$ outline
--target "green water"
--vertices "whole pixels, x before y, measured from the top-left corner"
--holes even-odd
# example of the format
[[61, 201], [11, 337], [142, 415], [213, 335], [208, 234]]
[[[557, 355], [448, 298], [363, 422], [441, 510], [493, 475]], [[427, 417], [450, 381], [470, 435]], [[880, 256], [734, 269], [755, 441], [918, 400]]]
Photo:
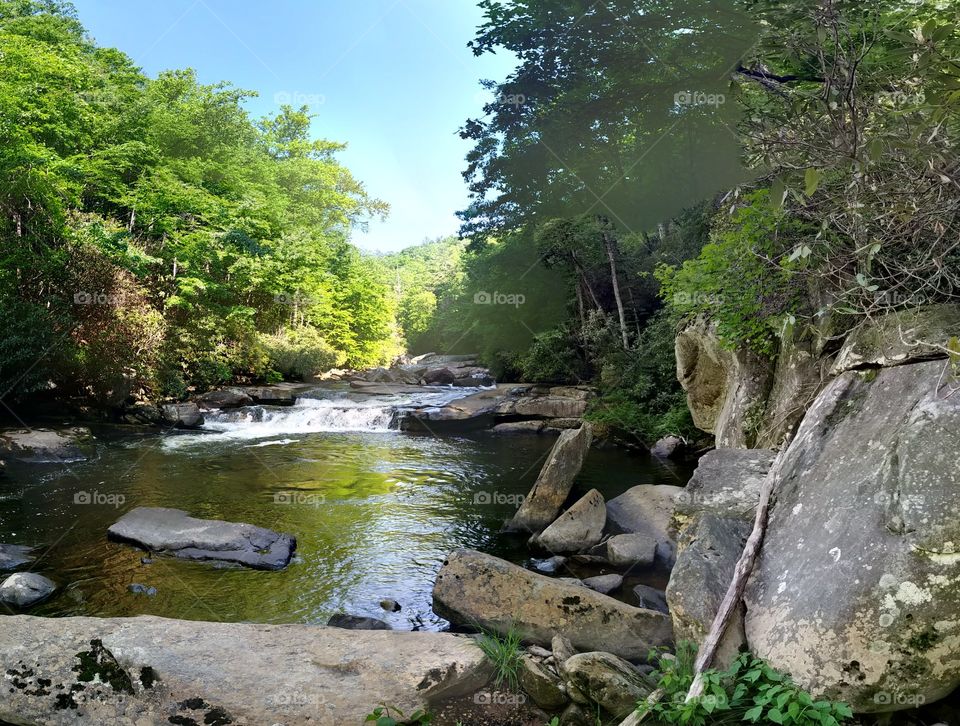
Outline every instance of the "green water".
[[[417, 435], [383, 430], [290, 432], [246, 438], [191, 433], [139, 434], [98, 429], [97, 458], [80, 464], [14, 465], [0, 482], [0, 542], [36, 546], [39, 559], [29, 568], [52, 578], [60, 586], [56, 596], [31, 610], [32, 614], [120, 616], [146, 614], [199, 620], [322, 623], [337, 610], [380, 617], [399, 629], [444, 627], [445, 622], [431, 613], [431, 585], [446, 553], [458, 547], [477, 548], [525, 565], [531, 561], [524, 542], [497, 533], [516, 507], [516, 497], [528, 492], [555, 438], [531, 436], [499, 437], [486, 432], [454, 436]], [[143, 565], [144, 551], [105, 540], [107, 526], [135, 506], [174, 506], [198, 517], [242, 521], [294, 534], [298, 540], [297, 556], [285, 571], [267, 572], [159, 557]], [[639, 483], [684, 483], [687, 474], [640, 455], [593, 449], [578, 480], [573, 497], [595, 486], [609, 498]], [[135, 595], [126, 588], [134, 582], [157, 588], [156, 596]], [[395, 598], [404, 608], [389, 615], [377, 605], [382, 598]]]

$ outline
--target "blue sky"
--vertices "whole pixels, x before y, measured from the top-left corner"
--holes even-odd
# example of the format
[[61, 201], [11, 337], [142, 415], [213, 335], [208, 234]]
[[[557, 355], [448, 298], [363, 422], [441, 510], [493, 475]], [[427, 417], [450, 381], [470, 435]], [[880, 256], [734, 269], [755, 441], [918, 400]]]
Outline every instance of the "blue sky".
[[364, 249], [391, 251], [457, 231], [455, 211], [464, 207], [468, 192], [460, 175], [469, 146], [454, 133], [466, 118], [479, 115], [485, 96], [477, 82], [482, 78], [503, 79], [514, 63], [505, 55], [476, 58], [466, 47], [482, 18], [474, 0], [225, 0], [74, 0], [80, 19], [99, 44], [123, 49], [150, 77], [167, 68], [195, 67], [201, 82], [226, 81], [261, 94], [247, 105], [255, 118], [275, 111], [280, 102], [307, 103], [314, 110], [313, 135], [349, 143], [340, 158], [375, 196], [389, 202], [393, 208], [386, 223], [373, 222], [368, 234], [357, 233], [353, 241]]

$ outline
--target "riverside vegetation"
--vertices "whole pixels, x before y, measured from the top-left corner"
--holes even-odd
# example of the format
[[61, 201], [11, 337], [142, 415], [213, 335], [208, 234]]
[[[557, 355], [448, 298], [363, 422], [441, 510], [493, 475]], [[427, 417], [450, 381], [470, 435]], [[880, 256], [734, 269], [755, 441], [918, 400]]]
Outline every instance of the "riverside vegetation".
[[[533, 554], [522, 566], [464, 548], [445, 558], [431, 595], [435, 614], [480, 633], [479, 649], [448, 633], [431, 641], [464, 693], [487, 682], [526, 693], [551, 723], [789, 724], [930, 723], [950, 713], [960, 672], [957, 554], [960, 334], [960, 12], [954, 2], [721, 0], [479, 0], [485, 19], [471, 45], [474, 53], [511, 52], [518, 63], [507, 79], [483, 83], [492, 98], [459, 132], [472, 146], [464, 173], [471, 195], [459, 235], [384, 255], [363, 254], [350, 243], [350, 232], [389, 210], [337, 161], [340, 142], [313, 140], [310, 109], [285, 107], [269, 118], [251, 119], [243, 105], [250, 94], [226, 83], [203, 85], [189, 69], [147, 77], [122, 53], [90, 42], [71, 5], [56, 0], [0, 0], [0, 400], [71, 400], [113, 414], [141, 402], [175, 402], [227, 384], [309, 380], [328, 369], [385, 366], [410, 353], [478, 354], [498, 382], [544, 383], [584, 404], [584, 425], [551, 415], [560, 437], [524, 506], [542, 508], [534, 526], [520, 508], [509, 527]], [[688, 485], [635, 486], [613, 498], [573, 488], [593, 436], [644, 450], [668, 435], [706, 452]], [[362, 705], [373, 723], [428, 722], [449, 685], [415, 644], [404, 640], [399, 664], [387, 658], [390, 698]], [[716, 663], [699, 675], [692, 664], [729, 592], [735, 595], [730, 622], [716, 634]], [[661, 569], [669, 584], [611, 598], [634, 567]], [[729, 587], [750, 535], [766, 536], [739, 589]], [[316, 652], [345, 647], [338, 634], [285, 632]], [[573, 563], [601, 567], [602, 578], [556, 577]], [[188, 682], [176, 653], [160, 650], [170, 678]], [[368, 648], [394, 655], [381, 633], [363, 634]], [[618, 562], [616, 537], [628, 537], [631, 556]], [[274, 634], [248, 626], [266, 650]], [[686, 698], [701, 677], [705, 691]]]

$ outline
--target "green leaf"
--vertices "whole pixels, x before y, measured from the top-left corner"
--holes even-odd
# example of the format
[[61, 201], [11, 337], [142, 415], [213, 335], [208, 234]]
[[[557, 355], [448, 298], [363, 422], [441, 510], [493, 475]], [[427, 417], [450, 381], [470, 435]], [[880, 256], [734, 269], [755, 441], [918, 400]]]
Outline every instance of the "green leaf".
[[771, 721], [778, 724], [782, 724], [784, 721], [784, 716], [778, 709], [774, 708], [767, 711], [766, 717]]
[[820, 170], [813, 167], [806, 168], [805, 177], [805, 194], [809, 197], [813, 196], [819, 185], [821, 174]]
[[763, 707], [762, 705], [759, 705], [746, 711], [744, 715], [744, 719], [751, 722], [756, 722], [760, 717], [762, 713]]
[[770, 189], [770, 203], [774, 210], [779, 210], [782, 208], [786, 192], [785, 184], [781, 178], [777, 177], [773, 182]]

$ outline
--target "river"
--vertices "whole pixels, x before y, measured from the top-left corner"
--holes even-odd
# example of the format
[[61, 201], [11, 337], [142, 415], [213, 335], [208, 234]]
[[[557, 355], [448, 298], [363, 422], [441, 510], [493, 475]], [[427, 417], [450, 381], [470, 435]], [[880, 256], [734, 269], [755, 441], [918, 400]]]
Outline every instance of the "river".
[[[555, 439], [549, 436], [498, 436], [489, 432], [449, 435], [403, 433], [391, 427], [398, 411], [414, 405], [439, 404], [475, 391], [463, 388], [379, 398], [351, 394], [337, 383], [312, 390], [291, 407], [252, 407], [208, 416], [203, 430], [158, 433], [111, 427], [96, 428], [97, 456], [89, 461], [66, 464], [11, 465], [0, 485], [0, 542], [37, 546], [38, 561], [30, 568], [52, 578], [60, 587], [55, 597], [32, 609], [31, 614], [119, 616], [146, 614], [197, 620], [323, 623], [338, 610], [385, 619], [398, 629], [440, 629], [447, 624], [431, 612], [431, 585], [445, 555], [459, 546], [478, 549], [530, 566], [530, 554], [522, 540], [497, 533], [534, 481]], [[106, 527], [135, 506], [174, 506], [198, 517], [247, 522], [296, 535], [298, 555], [286, 570], [269, 572], [158, 557], [145, 564], [142, 550], [106, 541]], [[623, 449], [593, 449], [577, 482], [575, 494], [597, 487], [608, 499], [637, 484], [684, 483], [690, 472]], [[385, 613], [377, 603], [391, 597], [403, 605], [399, 613]], [[157, 588], [154, 597], [130, 592], [127, 587], [135, 583]], [[655, 572], [646, 579], [662, 585]]]

